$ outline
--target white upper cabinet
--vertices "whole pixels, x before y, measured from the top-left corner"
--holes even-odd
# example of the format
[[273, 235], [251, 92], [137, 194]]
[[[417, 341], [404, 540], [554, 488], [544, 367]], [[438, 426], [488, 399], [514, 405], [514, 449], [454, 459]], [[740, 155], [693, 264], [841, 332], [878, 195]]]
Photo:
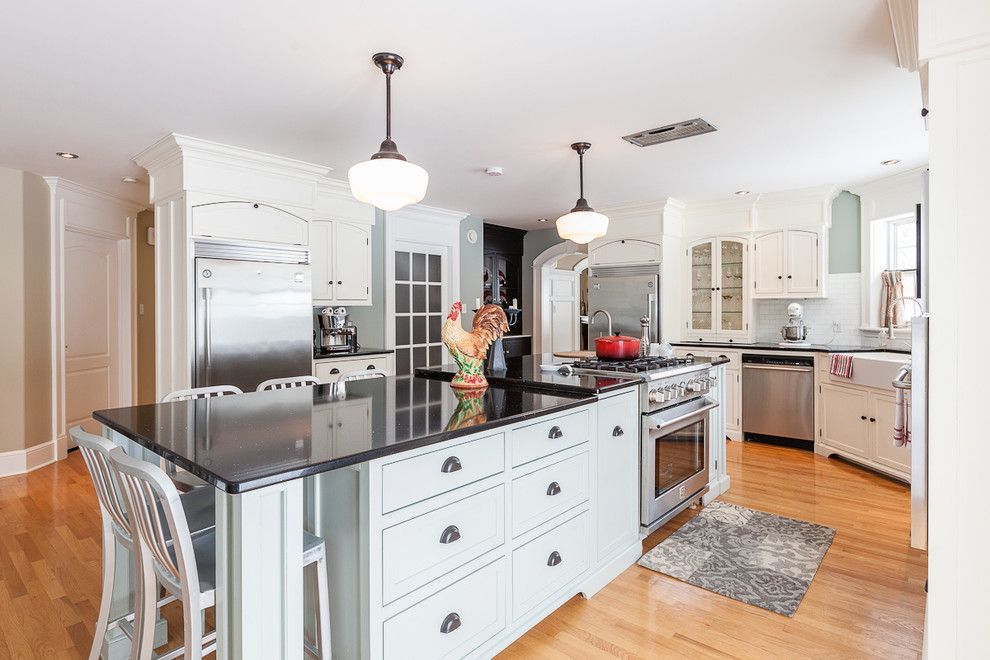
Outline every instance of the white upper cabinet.
[[696, 241], [688, 246], [687, 253], [689, 268], [688, 279], [689, 283], [687, 329], [686, 340], [748, 341], [752, 335], [749, 329], [750, 301], [747, 284], [749, 275], [749, 244], [747, 239], [736, 237], [716, 237]]
[[314, 301], [323, 301], [330, 302], [333, 298], [333, 275], [331, 270], [332, 240], [332, 222], [313, 222], [310, 230], [311, 242], [311, 265], [312, 293]]
[[755, 237], [753, 259], [754, 271], [753, 298], [825, 297], [825, 231], [787, 229], [760, 234]]
[[608, 241], [600, 244], [589, 252], [589, 265], [594, 266], [661, 263], [662, 251], [660, 243], [641, 239], [629, 238]]
[[225, 201], [194, 206], [192, 210], [192, 236], [301, 245], [306, 245], [309, 241], [307, 220], [284, 210], [266, 204], [247, 201]]
[[372, 259], [370, 226], [343, 222], [318, 220], [313, 222], [312, 231], [311, 256], [313, 280], [313, 301], [318, 304], [370, 305], [372, 301], [370, 292]]

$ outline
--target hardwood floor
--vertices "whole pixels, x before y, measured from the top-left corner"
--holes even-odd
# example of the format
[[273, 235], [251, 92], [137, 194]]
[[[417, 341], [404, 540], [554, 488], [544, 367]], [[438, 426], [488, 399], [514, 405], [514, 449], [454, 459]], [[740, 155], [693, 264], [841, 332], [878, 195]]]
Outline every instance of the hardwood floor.
[[[728, 443], [728, 466], [733, 486], [720, 498], [728, 502], [834, 527], [838, 533], [795, 616], [790, 618], [727, 598], [635, 565], [589, 600], [573, 598], [498, 656], [502, 660], [518, 658], [912, 658], [920, 657], [925, 598], [926, 553], [909, 548], [909, 491], [906, 486], [835, 459], [826, 459], [807, 451], [757, 444]], [[698, 512], [689, 509], [645, 540], [644, 551], [652, 548]]]
[[[576, 596], [505, 651], [499, 658], [803, 658], [916, 658], [920, 654], [927, 555], [908, 548], [908, 488], [834, 459], [830, 461], [801, 450], [730, 442], [728, 455], [732, 487], [723, 500], [837, 528], [835, 540], [796, 615], [792, 619], [740, 603], [635, 565], [590, 600]], [[100, 596], [100, 523], [95, 496], [80, 456], [75, 451], [68, 459], [23, 476], [0, 479], [0, 658], [79, 658], [88, 654]], [[695, 514], [689, 509], [644, 542], [644, 549], [650, 549]], [[181, 628], [180, 612], [174, 604], [165, 609], [174, 641]]]

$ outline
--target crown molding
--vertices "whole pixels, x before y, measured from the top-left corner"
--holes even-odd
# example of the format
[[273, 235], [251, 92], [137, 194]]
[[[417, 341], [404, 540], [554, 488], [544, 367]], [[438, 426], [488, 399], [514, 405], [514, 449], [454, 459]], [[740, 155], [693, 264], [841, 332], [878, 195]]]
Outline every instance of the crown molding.
[[457, 225], [471, 213], [451, 210], [419, 204], [416, 204], [391, 212], [385, 212], [385, 218], [392, 220], [414, 220], [445, 225]]
[[59, 177], [45, 176], [43, 178], [49, 186], [50, 191], [54, 194], [58, 194], [64, 191], [84, 196], [107, 203], [130, 212], [136, 213], [151, 208], [149, 205], [137, 203], [127, 200], [79, 183]]
[[920, 187], [920, 175], [929, 168], [927, 164], [881, 178], [859, 183], [859, 184], [847, 187], [846, 190], [861, 197], [886, 193], [907, 186]]

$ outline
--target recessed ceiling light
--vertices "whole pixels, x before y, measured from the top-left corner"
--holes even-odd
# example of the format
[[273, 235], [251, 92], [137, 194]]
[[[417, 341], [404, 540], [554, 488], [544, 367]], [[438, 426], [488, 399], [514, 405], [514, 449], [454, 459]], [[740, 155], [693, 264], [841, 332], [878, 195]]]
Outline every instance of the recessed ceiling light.
[[121, 178], [122, 183], [133, 184], [140, 182], [137, 178], [128, 176], [127, 176]]
[[884, 166], [895, 165], [901, 162], [899, 159], [889, 159], [881, 162], [880, 164]]
[[485, 173], [489, 176], [496, 177], [500, 176], [504, 174], [504, 168], [500, 166], [492, 166], [485, 169]]
[[57, 156], [64, 159], [78, 159], [80, 155], [73, 153], [60, 151], [55, 153]]
[[751, 194], [750, 191], [746, 190], [738, 190], [740, 191], [735, 191], [734, 195], [741, 196], [745, 196]]
[[542, 217], [537, 219], [538, 222], [544, 223], [548, 221], [548, 218], [544, 217]]

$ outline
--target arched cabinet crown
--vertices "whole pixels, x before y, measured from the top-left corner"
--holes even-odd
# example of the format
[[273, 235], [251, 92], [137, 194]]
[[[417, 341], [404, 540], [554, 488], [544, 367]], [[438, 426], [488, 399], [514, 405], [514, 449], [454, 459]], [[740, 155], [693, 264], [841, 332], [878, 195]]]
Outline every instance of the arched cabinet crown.
[[629, 238], [612, 240], [599, 244], [589, 252], [589, 266], [593, 266], [661, 263], [662, 248], [660, 243], [641, 239]]

